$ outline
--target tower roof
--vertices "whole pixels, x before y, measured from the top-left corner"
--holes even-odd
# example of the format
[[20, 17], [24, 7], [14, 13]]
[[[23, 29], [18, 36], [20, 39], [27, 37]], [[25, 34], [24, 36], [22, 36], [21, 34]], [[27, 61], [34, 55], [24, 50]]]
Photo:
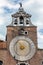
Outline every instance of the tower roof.
[[[26, 13], [23, 8], [22, 5], [22, 3], [20, 3], [20, 8], [19, 6], [18, 12], [17, 12], [14, 14], [12, 14], [12, 17], [17, 17], [22, 16], [27, 17], [31, 17], [31, 14]], [[18, 14], [19, 14], [19, 15], [18, 16]]]
[[[22, 16], [27, 17], [31, 17], [31, 15], [26, 13], [27, 12], [22, 12], [24, 11], [20, 12], [17, 12], [11, 16], [13, 17], [17, 17]], [[22, 13], [22, 14], [21, 15], [21, 13]], [[18, 16], [18, 14], [19, 14], [19, 15]]]
[[12, 23], [8, 26], [35, 26], [31, 23], [31, 19], [29, 18], [31, 18], [31, 14], [29, 14], [25, 12], [23, 6], [22, 8], [22, 3], [20, 3], [20, 6], [17, 12], [13, 14], [12, 15]]

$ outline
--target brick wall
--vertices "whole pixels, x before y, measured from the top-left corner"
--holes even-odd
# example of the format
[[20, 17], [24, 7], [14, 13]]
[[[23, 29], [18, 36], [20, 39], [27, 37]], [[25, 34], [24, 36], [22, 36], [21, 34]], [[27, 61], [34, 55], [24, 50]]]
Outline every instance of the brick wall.
[[[16, 65], [18, 61], [13, 58], [9, 52], [9, 48], [8, 50], [9, 46], [9, 45], [12, 39], [18, 35], [18, 30], [21, 28], [17, 27], [7, 27], [7, 41], [6, 42], [2, 41], [0, 41], [0, 60], [2, 60], [3, 61], [3, 65]], [[34, 43], [37, 49], [35, 55], [34, 55], [32, 59], [31, 57], [31, 59], [27, 61], [30, 65], [41, 65], [41, 64], [43, 60], [43, 50], [39, 50], [37, 47], [37, 27], [24, 27], [24, 30], [27, 31], [28, 31], [28, 35], [27, 35]]]

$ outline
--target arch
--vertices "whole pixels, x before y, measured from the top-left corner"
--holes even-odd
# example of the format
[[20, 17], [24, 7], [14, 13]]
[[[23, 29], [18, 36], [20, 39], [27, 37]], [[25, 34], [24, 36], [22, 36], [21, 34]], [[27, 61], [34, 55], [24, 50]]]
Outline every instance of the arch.
[[20, 16], [21, 21], [23, 18], [23, 16]]
[[24, 19], [23, 16], [20, 16], [20, 24], [23, 24]]
[[21, 27], [18, 31], [19, 36], [20, 35], [23, 35], [24, 31], [23, 27], [22, 29]]
[[18, 62], [17, 65], [31, 65], [27, 62]]
[[20, 65], [27, 65], [24, 63], [20, 63]]
[[4, 64], [3, 63], [2, 59], [1, 61], [0, 59], [0, 65]]

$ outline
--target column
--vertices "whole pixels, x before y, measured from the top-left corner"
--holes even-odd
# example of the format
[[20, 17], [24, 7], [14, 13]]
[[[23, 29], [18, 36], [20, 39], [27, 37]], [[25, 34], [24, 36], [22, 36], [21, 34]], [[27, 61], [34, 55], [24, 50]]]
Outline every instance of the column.
[[26, 17], [24, 17], [24, 26], [26, 26]]
[[17, 20], [18, 22], [18, 27], [20, 25], [20, 21], [18, 16]]

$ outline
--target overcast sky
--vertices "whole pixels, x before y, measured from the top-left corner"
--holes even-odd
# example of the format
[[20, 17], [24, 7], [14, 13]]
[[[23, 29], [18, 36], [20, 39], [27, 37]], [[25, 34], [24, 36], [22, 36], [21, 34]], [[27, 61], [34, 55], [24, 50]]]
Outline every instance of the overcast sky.
[[[24, 10], [28, 13], [32, 15], [31, 20], [32, 23], [37, 26], [37, 34], [38, 42], [38, 46], [39, 48], [43, 48], [43, 0], [23, 0], [22, 2]], [[6, 34], [7, 30], [6, 26], [10, 24], [12, 21], [11, 14], [12, 14], [18, 11], [19, 6], [20, 8], [19, 2], [21, 2], [21, 0], [0, 0], [0, 38], [1, 40], [5, 40], [5, 37], [7, 33]]]

